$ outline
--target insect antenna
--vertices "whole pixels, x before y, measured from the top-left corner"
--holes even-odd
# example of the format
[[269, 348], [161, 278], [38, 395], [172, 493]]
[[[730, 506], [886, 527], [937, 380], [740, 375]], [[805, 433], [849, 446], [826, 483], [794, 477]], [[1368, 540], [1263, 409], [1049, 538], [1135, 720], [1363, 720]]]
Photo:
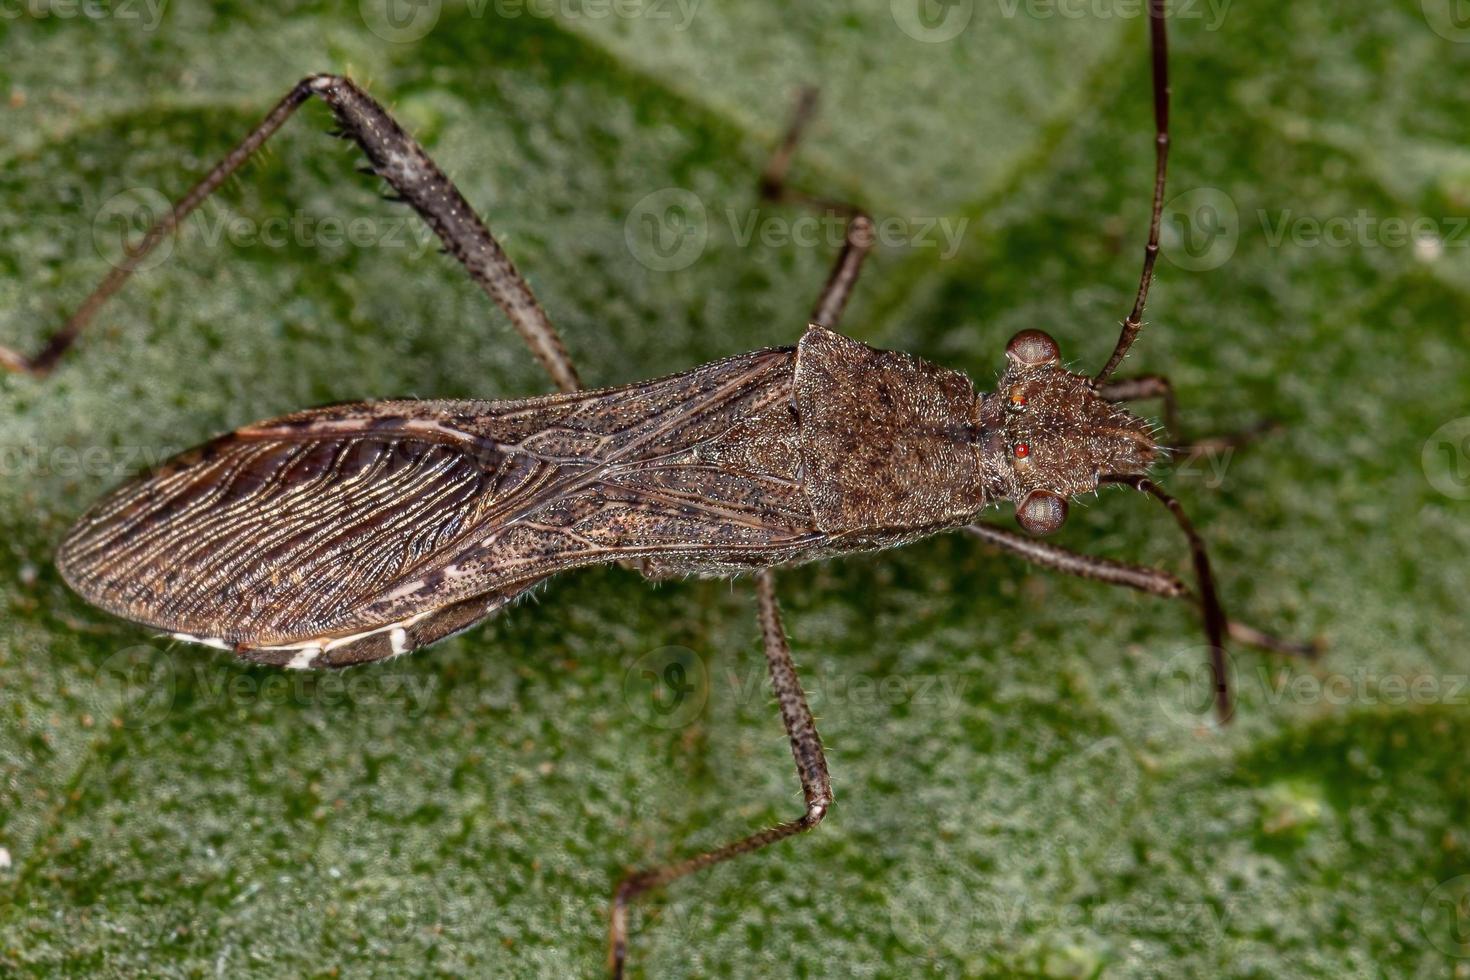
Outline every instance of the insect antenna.
[[1164, 201], [1165, 179], [1169, 142], [1168, 122], [1170, 94], [1167, 67], [1167, 43], [1165, 13], [1166, 0], [1149, 0], [1155, 128], [1155, 176], [1149, 232], [1138, 289], [1132, 310], [1124, 322], [1116, 345], [1109, 359], [1092, 381], [1095, 386], [1105, 383], [1127, 354], [1141, 329], [1143, 314], [1159, 249], [1160, 228]]
[[1185, 513], [1180, 503], [1147, 477], [1131, 475], [1102, 476], [1102, 482], [1123, 484], [1150, 494], [1170, 511], [1189, 542], [1197, 581], [1206, 634], [1211, 653], [1211, 666], [1216, 713], [1221, 724], [1229, 723], [1233, 715], [1233, 706], [1226, 669], [1224, 638], [1227, 621], [1215, 587], [1214, 577], [1204, 542]]

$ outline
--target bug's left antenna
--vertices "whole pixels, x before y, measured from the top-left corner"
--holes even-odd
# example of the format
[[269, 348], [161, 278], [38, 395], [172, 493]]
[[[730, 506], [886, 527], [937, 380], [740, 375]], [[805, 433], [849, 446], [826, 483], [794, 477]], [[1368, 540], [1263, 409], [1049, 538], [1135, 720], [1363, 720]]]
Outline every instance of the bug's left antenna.
[[1164, 201], [1165, 179], [1169, 142], [1168, 122], [1170, 94], [1167, 67], [1167, 42], [1165, 12], [1166, 0], [1149, 0], [1149, 18], [1151, 42], [1155, 129], [1155, 176], [1149, 233], [1139, 285], [1132, 311], [1124, 322], [1116, 345], [1109, 359], [1093, 380], [1094, 385], [1100, 385], [1109, 378], [1127, 354], [1141, 329], [1143, 314], [1159, 249], [1160, 228]]

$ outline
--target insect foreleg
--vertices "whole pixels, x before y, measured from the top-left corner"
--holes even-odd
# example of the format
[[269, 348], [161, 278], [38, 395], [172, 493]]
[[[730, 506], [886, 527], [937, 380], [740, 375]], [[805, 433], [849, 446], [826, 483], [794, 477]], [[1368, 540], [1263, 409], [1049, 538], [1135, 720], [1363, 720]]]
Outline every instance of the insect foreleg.
[[1176, 391], [1168, 378], [1158, 375], [1143, 375], [1137, 377], [1115, 380], [1099, 387], [1098, 395], [1109, 402], [1126, 402], [1154, 398], [1161, 398], [1170, 451], [1175, 460], [1187, 464], [1191, 458], [1219, 453], [1240, 447], [1280, 428], [1280, 423], [1273, 419], [1262, 419], [1246, 429], [1217, 436], [1189, 440], [1184, 434], [1179, 417]]
[[376, 172], [417, 211], [487, 294], [503, 309], [555, 383], [564, 392], [580, 388], [578, 376], [557, 333], [529, 287], [474, 210], [423, 149], [381, 106], [346, 77], [316, 74], [300, 81], [235, 148], [231, 151], [147, 230], [144, 236], [109, 273], [34, 358], [0, 347], [0, 367], [41, 376], [49, 372], [93, 319], [102, 304], [124, 284], [152, 250], [271, 137], [312, 94], [320, 97], [332, 108], [343, 137], [352, 139], [363, 149]]
[[627, 951], [627, 907], [639, 895], [716, 864], [762, 848], [818, 826], [833, 800], [828, 772], [821, 741], [791, 659], [790, 648], [781, 621], [771, 572], [765, 569], [756, 575], [760, 622], [770, 676], [802, 786], [806, 809], [798, 819], [781, 823], [696, 856], [672, 864], [633, 873], [624, 879], [615, 890], [610, 913], [609, 964], [614, 977], [622, 977]]

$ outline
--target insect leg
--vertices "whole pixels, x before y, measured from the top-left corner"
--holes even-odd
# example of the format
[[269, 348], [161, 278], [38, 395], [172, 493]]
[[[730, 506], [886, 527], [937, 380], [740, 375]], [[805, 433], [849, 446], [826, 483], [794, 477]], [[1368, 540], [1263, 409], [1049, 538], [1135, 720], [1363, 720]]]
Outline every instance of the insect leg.
[[806, 86], [799, 92], [792, 118], [777, 149], [772, 155], [761, 175], [759, 187], [762, 198], [770, 202], [799, 204], [820, 211], [832, 211], [842, 214], [855, 214], [860, 210], [848, 203], [807, 194], [791, 188], [787, 182], [788, 172], [796, 150], [810, 121], [814, 117], [818, 99], [818, 89]]
[[1132, 310], [1124, 322], [1115, 348], [1105, 365], [1094, 378], [1094, 383], [1100, 385], [1108, 379], [1127, 354], [1142, 326], [1142, 317], [1159, 249], [1160, 228], [1164, 203], [1165, 177], [1169, 143], [1169, 88], [1167, 70], [1166, 0], [1149, 0], [1149, 19], [1151, 43], [1153, 95], [1155, 124], [1155, 175], [1149, 232], [1140, 280]]
[[1222, 724], [1230, 722], [1233, 712], [1225, 663], [1224, 636], [1227, 620], [1215, 586], [1213, 573], [1204, 541], [1194, 527], [1179, 502], [1146, 477], [1129, 475], [1103, 476], [1102, 481], [1130, 486], [1152, 496], [1168, 509], [1188, 541], [1195, 570], [1200, 604], [1207, 641], [1211, 651], [1211, 667], [1214, 683], [1217, 716]]
[[133, 246], [83, 301], [64, 324], [47, 341], [37, 355], [29, 357], [7, 348], [0, 348], [0, 364], [9, 370], [41, 376], [47, 375], [91, 321], [99, 309], [128, 279], [149, 254], [165, 237], [174, 232], [183, 220], [266, 142], [311, 94], [303, 82], [294, 87], [251, 132], [163, 215], [152, 224], [137, 245]]
[[[974, 537], [1035, 564], [1070, 575], [1134, 589], [1163, 598], [1182, 599], [1199, 606], [1198, 597], [1176, 576], [1165, 570], [1081, 553], [1008, 529], [985, 523], [975, 523], [964, 529]], [[1226, 634], [1232, 639], [1245, 645], [1276, 653], [1296, 656], [1315, 657], [1322, 651], [1319, 644], [1285, 640], [1234, 620], [1227, 620]]]
[[318, 74], [303, 79], [267, 114], [263, 121], [148, 229], [144, 236], [109, 273], [34, 358], [0, 347], [0, 367], [41, 376], [47, 374], [92, 320], [104, 302], [120, 288], [155, 247], [271, 137], [312, 94], [321, 97], [331, 108], [344, 137], [354, 140], [365, 152], [373, 168], [418, 212], [486, 293], [504, 310], [559, 389], [570, 391], [579, 388], [578, 376], [553, 326], [528, 286], [473, 209], [422, 148], [377, 102], [345, 77]]
[[810, 316], [810, 321], [832, 329], [836, 329], [857, 281], [863, 261], [874, 244], [875, 232], [871, 219], [863, 212], [856, 212], [849, 217], [846, 229], [844, 245]]
[[691, 858], [660, 867], [636, 872], [623, 879], [615, 891], [610, 914], [609, 965], [614, 977], [622, 977], [627, 951], [627, 905], [641, 894], [718, 863], [748, 853], [809, 830], [820, 823], [833, 800], [823, 747], [791, 658], [790, 648], [782, 624], [770, 570], [761, 570], [756, 577], [760, 622], [769, 671], [805, 798], [806, 809], [799, 818], [776, 825]]
[[819, 211], [836, 213], [847, 217], [843, 247], [808, 320], [836, 330], [859, 275], [861, 265], [875, 242], [875, 230], [871, 218], [856, 205], [807, 195], [788, 187], [786, 178], [793, 157], [805, 129], [814, 114], [817, 100], [817, 90], [808, 86], [800, 92], [791, 122], [780, 144], [768, 163], [760, 178], [760, 193], [765, 200], [781, 203], [794, 203]]
[[1195, 457], [1219, 453], [1242, 446], [1280, 428], [1280, 423], [1273, 419], [1263, 419], [1241, 431], [1192, 441], [1185, 438], [1178, 414], [1178, 402], [1175, 390], [1168, 378], [1158, 375], [1143, 375], [1137, 377], [1115, 380], [1101, 386], [1098, 390], [1099, 397], [1111, 402], [1133, 401], [1157, 397], [1162, 401], [1166, 428], [1171, 441], [1171, 449], [1176, 459], [1186, 462]]

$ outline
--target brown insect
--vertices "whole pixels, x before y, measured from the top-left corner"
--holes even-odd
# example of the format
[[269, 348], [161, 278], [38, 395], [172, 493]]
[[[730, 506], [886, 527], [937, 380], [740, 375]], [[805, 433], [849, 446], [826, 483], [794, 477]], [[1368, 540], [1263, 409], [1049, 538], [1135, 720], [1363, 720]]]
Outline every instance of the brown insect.
[[[468, 628], [557, 572], [592, 564], [624, 561], [647, 576], [755, 574], [767, 661], [806, 800], [802, 816], [681, 862], [631, 874], [616, 887], [611, 910], [610, 963], [615, 975], [624, 967], [630, 899], [698, 870], [820, 824], [833, 799], [822, 746], [793, 666], [777, 608], [771, 568], [897, 545], [955, 527], [1045, 567], [1199, 604], [1209, 642], [1220, 718], [1231, 715], [1223, 661], [1224, 635], [1283, 653], [1305, 650], [1225, 619], [1204, 545], [1182, 510], [1147, 474], [1165, 453], [1148, 423], [1119, 404], [1159, 396], [1173, 419], [1173, 391], [1162, 377], [1109, 381], [1137, 336], [1158, 247], [1168, 140], [1164, 0], [1150, 0], [1157, 155], [1150, 228], [1138, 293], [1110, 359], [1094, 377], [1065, 370], [1055, 341], [1037, 329], [1013, 337], [998, 391], [978, 394], [967, 377], [904, 353], [876, 350], [835, 331], [874, 233], [868, 217], [849, 207], [846, 244], [797, 346], [745, 353], [660, 380], [586, 392], [547, 316], [494, 238], [451, 182], [381, 106], [345, 77], [318, 75], [304, 79], [146, 235], [33, 360], [0, 348], [0, 364], [46, 374], [143, 258], [313, 95], [322, 98], [379, 175], [428, 222], [447, 248], [509, 317], [563, 393], [516, 401], [388, 401], [329, 406], [250, 425], [192, 450], [109, 494], [80, 519], [59, 549], [58, 564], [67, 582], [88, 601], [129, 620], [260, 663], [293, 668], [342, 668], [403, 654]], [[1063, 525], [1069, 498], [1113, 482], [1146, 491], [1169, 508], [1190, 543], [1199, 592], [1165, 571], [1080, 554], [977, 520], [992, 504], [1013, 500], [1021, 528], [1041, 536]], [[770, 198], [793, 200], [782, 179], [811, 104], [807, 99], [763, 179]]]

